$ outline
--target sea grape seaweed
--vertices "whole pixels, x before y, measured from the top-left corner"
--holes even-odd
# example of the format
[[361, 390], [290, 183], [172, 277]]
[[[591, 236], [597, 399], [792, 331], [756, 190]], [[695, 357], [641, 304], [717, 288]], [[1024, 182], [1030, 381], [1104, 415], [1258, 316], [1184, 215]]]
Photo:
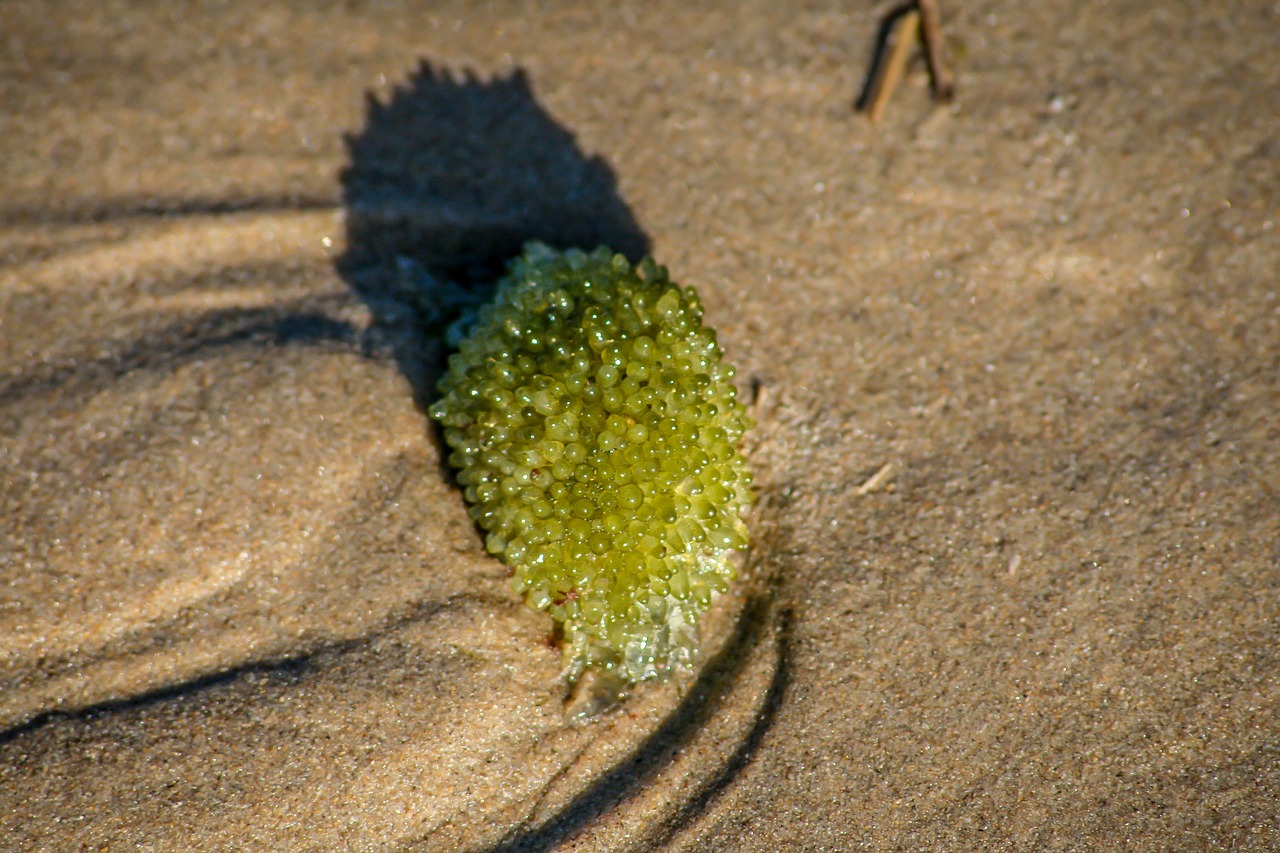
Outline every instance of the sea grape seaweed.
[[429, 411], [440, 422], [473, 518], [486, 533], [486, 548], [513, 569], [512, 586], [532, 608], [547, 611], [563, 628], [566, 673], [574, 680], [590, 667], [626, 682], [637, 682], [688, 664], [697, 653], [699, 617], [736, 576], [736, 554], [747, 547], [748, 534], [742, 515], [751, 500], [749, 470], [737, 446], [749, 424], [713, 331], [702, 324], [702, 307], [695, 290], [671, 282], [666, 269], [647, 258], [635, 267], [609, 250], [559, 252], [534, 242], [513, 262], [490, 303], [480, 308], [439, 385], [440, 398]]

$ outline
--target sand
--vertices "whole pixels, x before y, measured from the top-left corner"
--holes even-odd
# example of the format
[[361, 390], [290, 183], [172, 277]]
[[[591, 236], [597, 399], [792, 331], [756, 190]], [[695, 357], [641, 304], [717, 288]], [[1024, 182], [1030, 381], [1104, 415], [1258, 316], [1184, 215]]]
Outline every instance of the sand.
[[[935, 106], [918, 59], [878, 125], [852, 113], [883, 6], [865, 3], [585, 3], [189, 4], [6, 2], [0, 68], [0, 848], [8, 850], [1159, 850], [1280, 848], [1280, 69], [1280, 8], [1268, 3], [943, 4], [959, 101]], [[423, 410], [443, 358], [441, 292], [484, 286], [527, 238], [651, 252], [700, 293], [761, 423], [748, 448], [760, 485], [748, 575], [707, 629], [705, 668], [643, 689], [587, 726], [567, 722], [549, 623], [508, 592], [505, 568], [485, 554]]]

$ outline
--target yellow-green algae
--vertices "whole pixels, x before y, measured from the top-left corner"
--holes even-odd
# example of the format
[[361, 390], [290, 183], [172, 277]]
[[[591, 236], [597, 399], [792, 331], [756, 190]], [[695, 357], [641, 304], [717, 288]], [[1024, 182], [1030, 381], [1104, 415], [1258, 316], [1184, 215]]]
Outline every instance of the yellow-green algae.
[[747, 547], [748, 535], [742, 516], [751, 500], [750, 473], [737, 445], [749, 424], [712, 329], [702, 326], [702, 307], [694, 288], [679, 286], [649, 257], [636, 266], [609, 250], [559, 252], [534, 242], [512, 263], [492, 302], [482, 307], [449, 364], [430, 414], [440, 421], [473, 518], [487, 533], [485, 546], [513, 569], [513, 587], [533, 609], [547, 611], [563, 628], [566, 674], [574, 680], [588, 667], [630, 683], [661, 675], [689, 663], [697, 653], [699, 617], [736, 576], [734, 554]]

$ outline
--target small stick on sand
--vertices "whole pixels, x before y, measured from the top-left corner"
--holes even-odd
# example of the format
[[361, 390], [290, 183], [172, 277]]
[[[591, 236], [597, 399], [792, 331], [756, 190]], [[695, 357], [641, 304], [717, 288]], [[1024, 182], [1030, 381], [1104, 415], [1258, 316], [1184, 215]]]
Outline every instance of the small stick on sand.
[[887, 462], [873, 475], [855, 490], [855, 494], [860, 496], [868, 494], [890, 479], [894, 472], [894, 466], [892, 462]]
[[920, 35], [924, 47], [926, 60], [930, 71], [932, 92], [934, 99], [945, 104], [953, 99], [955, 88], [954, 75], [942, 55], [943, 39], [941, 28], [941, 17], [935, 0], [916, 0], [916, 5], [919, 11], [921, 28]]
[[878, 121], [888, 101], [901, 79], [912, 46], [919, 40], [923, 45], [931, 79], [931, 87], [934, 98], [940, 102], [949, 102], [954, 96], [954, 76], [942, 55], [941, 18], [935, 0], [911, 0], [893, 9], [883, 20], [868, 81], [857, 104], [858, 109], [866, 112], [871, 121]]

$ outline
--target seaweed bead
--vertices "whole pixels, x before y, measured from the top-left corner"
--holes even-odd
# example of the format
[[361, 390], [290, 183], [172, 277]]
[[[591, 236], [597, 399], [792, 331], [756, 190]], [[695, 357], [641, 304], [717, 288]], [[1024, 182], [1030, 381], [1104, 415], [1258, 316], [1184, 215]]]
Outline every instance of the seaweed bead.
[[635, 267], [603, 247], [589, 254], [574, 250], [561, 253], [534, 242], [511, 265], [490, 303], [481, 308], [439, 386], [440, 397], [429, 413], [440, 422], [474, 519], [486, 532], [485, 547], [513, 568], [512, 586], [532, 608], [549, 612], [564, 627], [566, 671], [574, 679], [588, 667], [607, 671], [630, 683], [657, 676], [690, 662], [696, 654], [698, 618], [736, 576], [734, 553], [746, 548], [749, 536], [742, 517], [751, 500], [749, 472], [738, 446], [748, 423], [712, 330], [702, 326], [702, 305], [694, 290], [671, 282], [666, 269], [647, 258]]

